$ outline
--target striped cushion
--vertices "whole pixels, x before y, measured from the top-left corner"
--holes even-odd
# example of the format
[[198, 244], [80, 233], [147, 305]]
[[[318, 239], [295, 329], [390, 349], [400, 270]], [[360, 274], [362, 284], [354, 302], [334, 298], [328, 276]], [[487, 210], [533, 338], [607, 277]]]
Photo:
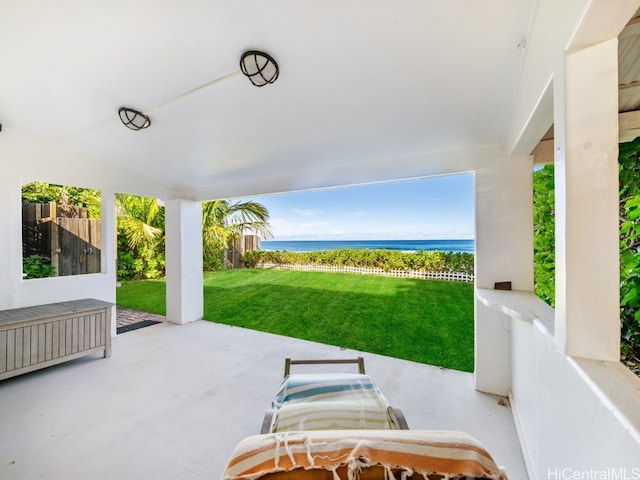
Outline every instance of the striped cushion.
[[364, 471], [380, 470], [380, 479], [391, 478], [404, 478], [415, 473], [421, 478], [474, 479], [507, 480], [504, 471], [497, 466], [491, 456], [477, 440], [465, 433], [457, 432], [397, 430], [393, 431], [370, 430], [357, 432], [349, 431], [319, 431], [293, 432], [252, 436], [242, 441], [236, 448], [223, 474], [223, 480], [255, 480], [269, 474], [279, 479], [281, 472], [289, 472], [287, 478], [301, 478], [298, 480], [313, 480], [326, 478], [349, 480], [372, 477]]
[[346, 429], [391, 429], [395, 427], [388, 414], [389, 404], [372, 380], [370, 376], [361, 374], [314, 374], [310, 375], [291, 375], [287, 377], [273, 400], [272, 405], [276, 412], [275, 422], [272, 428], [273, 432], [300, 430]]

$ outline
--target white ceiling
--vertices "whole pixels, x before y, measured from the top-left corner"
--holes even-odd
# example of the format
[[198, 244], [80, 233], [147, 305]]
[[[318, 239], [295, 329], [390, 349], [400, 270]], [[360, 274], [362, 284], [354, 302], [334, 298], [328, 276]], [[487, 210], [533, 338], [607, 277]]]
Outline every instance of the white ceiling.
[[[129, 167], [197, 199], [279, 192], [430, 174], [435, 164], [505, 145], [523, 52], [516, 47], [526, 37], [534, 0], [320, 0], [227, 0], [111, 0], [0, 0], [0, 120], [35, 134], [50, 137], [89, 154], [93, 159]], [[277, 83], [258, 89], [239, 73], [239, 56], [248, 48], [268, 51], [281, 66]], [[135, 133], [119, 123], [117, 110], [126, 105], [150, 114], [151, 128]], [[210, 83], [194, 93], [185, 93]]]

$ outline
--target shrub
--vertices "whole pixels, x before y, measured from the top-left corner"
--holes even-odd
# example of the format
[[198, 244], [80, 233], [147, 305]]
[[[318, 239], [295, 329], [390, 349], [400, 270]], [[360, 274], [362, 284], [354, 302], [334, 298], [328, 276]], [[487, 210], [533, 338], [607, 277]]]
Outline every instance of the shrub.
[[640, 138], [632, 142], [620, 145], [619, 165], [620, 187], [620, 254], [621, 272], [620, 277], [621, 285], [620, 289], [621, 305], [621, 334], [622, 338], [621, 349], [625, 355], [633, 354], [640, 357]]
[[120, 280], [146, 279], [159, 278], [165, 275], [165, 257], [164, 252], [160, 252], [156, 249], [152, 247], [140, 247], [133, 249], [129, 249], [125, 246], [119, 248], [123, 240], [119, 239], [118, 262], [117, 275]]
[[554, 307], [555, 297], [555, 211], [554, 188], [554, 165], [547, 165], [534, 173], [533, 181], [534, 189], [533, 193], [534, 213], [534, 278], [536, 295], [548, 304]]
[[41, 255], [32, 255], [23, 259], [23, 277], [26, 279], [52, 277], [56, 275], [55, 267], [51, 263], [51, 258]]
[[222, 259], [223, 257], [223, 253], [222, 251], [217, 255], [213, 255], [207, 254], [203, 256], [203, 271], [219, 271], [224, 269], [224, 264]]
[[242, 257], [246, 267], [253, 268], [260, 264], [298, 265], [347, 266], [369, 268], [380, 268], [386, 271], [397, 270], [417, 270], [435, 272], [454, 272], [474, 275], [474, 255], [469, 253], [462, 253], [431, 251], [405, 252], [381, 249], [372, 250], [368, 249], [338, 249], [334, 250], [305, 252], [271, 251], [249, 251]]

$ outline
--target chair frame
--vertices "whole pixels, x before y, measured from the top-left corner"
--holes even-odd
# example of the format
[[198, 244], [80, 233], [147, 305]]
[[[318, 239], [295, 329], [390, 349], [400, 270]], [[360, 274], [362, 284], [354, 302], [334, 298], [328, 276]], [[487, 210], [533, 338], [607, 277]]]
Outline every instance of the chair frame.
[[358, 368], [359, 374], [365, 374], [364, 359], [363, 357], [358, 357], [354, 359], [333, 359], [311, 360], [293, 360], [290, 358], [285, 358], [284, 377], [289, 377], [292, 364], [293, 365], [308, 365], [331, 364], [357, 364]]
[[[297, 365], [350, 364], [356, 364], [358, 367], [358, 373], [363, 375], [365, 374], [364, 357], [358, 357], [354, 359], [325, 359], [293, 360], [290, 358], [285, 358], [284, 378], [287, 378], [291, 373], [291, 365]], [[393, 424], [397, 425], [397, 428], [401, 430], [409, 430], [409, 426], [403, 413], [398, 407], [388, 406], [388, 412]], [[274, 416], [276, 415], [276, 409], [268, 409], [265, 413], [260, 433], [263, 434], [271, 433], [271, 428]]]

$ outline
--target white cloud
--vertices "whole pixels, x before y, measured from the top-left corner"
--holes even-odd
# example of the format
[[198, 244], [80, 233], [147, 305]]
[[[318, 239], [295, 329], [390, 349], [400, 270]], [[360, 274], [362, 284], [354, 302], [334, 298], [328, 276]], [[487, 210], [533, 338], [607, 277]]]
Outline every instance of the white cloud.
[[275, 238], [293, 237], [303, 235], [312, 235], [324, 231], [329, 224], [329, 222], [317, 220], [307, 221], [297, 221], [294, 219], [288, 218], [290, 219], [277, 218], [279, 219], [272, 219], [270, 222]]
[[297, 215], [306, 217], [317, 216], [321, 215], [324, 211], [317, 209], [294, 209], [291, 211]]

